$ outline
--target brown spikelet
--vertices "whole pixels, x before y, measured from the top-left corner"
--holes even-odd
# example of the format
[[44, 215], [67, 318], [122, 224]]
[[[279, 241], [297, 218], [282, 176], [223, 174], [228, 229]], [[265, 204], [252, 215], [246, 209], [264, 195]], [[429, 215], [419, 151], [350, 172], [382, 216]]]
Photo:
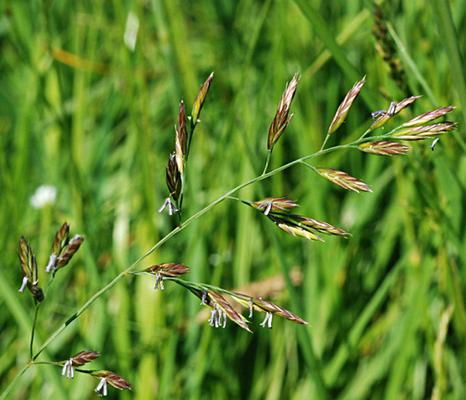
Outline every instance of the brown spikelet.
[[312, 218], [304, 217], [299, 217], [299, 223], [305, 226], [313, 229], [320, 232], [333, 235], [347, 237], [351, 234], [341, 228], [336, 227], [326, 222], [317, 220]]
[[281, 197], [277, 198], [269, 197], [262, 200], [254, 202], [252, 206], [257, 209], [263, 211], [266, 216], [269, 212], [280, 211], [286, 211], [299, 206], [295, 201]]
[[373, 142], [364, 143], [358, 146], [360, 150], [368, 153], [380, 155], [389, 155], [387, 156], [396, 155], [404, 155], [408, 153], [410, 149], [410, 147], [401, 143], [392, 141], [375, 141]]
[[[32, 249], [29, 244], [24, 237], [21, 237], [19, 243], [19, 254], [20, 266], [22, 271], [23, 277], [23, 284], [27, 281], [26, 285], [29, 290], [33, 296], [34, 300], [38, 303], [44, 299], [44, 295], [42, 290], [38, 284], [38, 272], [36, 259], [33, 253]], [[23, 291], [24, 286], [21, 287], [20, 291]]]
[[295, 74], [292, 79], [287, 85], [279, 103], [276, 113], [272, 122], [269, 128], [267, 145], [267, 149], [270, 151], [283, 133], [291, 118], [290, 111], [291, 104], [294, 97], [296, 91], [299, 78], [297, 74]]
[[247, 324], [246, 318], [237, 312], [234, 308], [223, 296], [216, 292], [209, 290], [207, 293], [211, 301], [210, 306], [216, 310], [216, 306], [223, 312], [224, 312], [229, 319], [247, 331], [252, 333]]
[[78, 353], [71, 357], [72, 365], [75, 366], [81, 366], [90, 362], [96, 359], [100, 356], [100, 353], [92, 351], [82, 351]]
[[389, 120], [394, 116], [420, 98], [422, 96], [411, 96], [404, 99], [397, 103], [396, 102], [392, 102], [389, 107], [387, 111], [382, 111], [370, 127], [370, 130], [374, 130], [382, 126]]
[[51, 249], [52, 254], [57, 255], [61, 252], [62, 248], [68, 243], [69, 239], [70, 225], [66, 222], [62, 224], [62, 225], [56, 233], [52, 246], [52, 251]]
[[175, 277], [180, 276], [185, 274], [189, 271], [189, 267], [182, 264], [172, 263], [163, 263], [159, 264], [153, 265], [145, 269], [144, 271], [155, 275], [159, 274], [160, 276], [165, 277]]
[[175, 152], [175, 157], [179, 172], [183, 175], [184, 169], [184, 162], [187, 150], [187, 140], [186, 117], [185, 107], [183, 101], [180, 102], [178, 121], [178, 126], [176, 127]]
[[181, 191], [181, 178], [176, 159], [176, 155], [174, 151], [169, 157], [166, 169], [166, 184], [170, 194], [175, 201], [178, 201]]
[[92, 372], [92, 375], [96, 377], [103, 378], [112, 386], [117, 389], [122, 390], [131, 390], [132, 388], [131, 386], [125, 379], [111, 371], [105, 370], [102, 370], [98, 371]]
[[273, 303], [268, 301], [261, 298], [254, 298], [253, 303], [255, 308], [267, 312], [269, 312], [275, 315], [282, 317], [298, 324], [309, 324], [305, 320], [285, 309]]
[[282, 221], [277, 223], [277, 225], [280, 229], [289, 234], [293, 236], [299, 236], [305, 238], [309, 240], [318, 241], [324, 241], [322, 238], [312, 232], [301, 227], [295, 225], [295, 224], [287, 222], [288, 221]]
[[356, 178], [351, 176], [344, 172], [328, 168], [317, 168], [318, 173], [326, 179], [343, 188], [349, 190], [356, 192], [364, 191], [365, 192], [372, 192], [369, 186], [360, 180]]
[[212, 81], [214, 77], [213, 71], [206, 80], [201, 87], [199, 92], [193, 104], [191, 115], [191, 123], [193, 128], [197, 124], [204, 102], [208, 92]]
[[347, 94], [339, 106], [337, 110], [329, 127], [328, 132], [329, 135], [335, 132], [341, 125], [344, 121], [354, 101], [359, 94], [362, 88], [365, 83], [365, 76], [360, 81], [356, 82], [352, 88]]
[[57, 258], [57, 262], [56, 264], [57, 268], [61, 268], [67, 265], [71, 259], [78, 250], [84, 240], [84, 237], [80, 235], [75, 235], [74, 237], [70, 239], [70, 240], [66, 246], [63, 250], [62, 254]]
[[442, 107], [419, 115], [403, 124], [402, 127], [409, 127], [421, 125], [434, 120], [454, 110], [456, 108], [452, 106], [445, 106], [447, 107]]
[[438, 136], [456, 129], [457, 123], [455, 122], [446, 121], [441, 123], [425, 125], [403, 128], [392, 135], [395, 137], [402, 140], [423, 140], [427, 138], [434, 137]]

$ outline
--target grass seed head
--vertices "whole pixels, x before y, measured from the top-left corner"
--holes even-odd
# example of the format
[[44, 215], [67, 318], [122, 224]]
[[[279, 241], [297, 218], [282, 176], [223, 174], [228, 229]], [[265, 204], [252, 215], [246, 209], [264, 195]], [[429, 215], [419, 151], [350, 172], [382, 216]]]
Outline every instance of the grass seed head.
[[278, 211], [287, 211], [296, 207], [298, 207], [298, 205], [295, 201], [281, 197], [277, 198], [269, 197], [262, 200], [252, 203], [252, 206], [257, 209], [264, 212], [265, 215], [267, 215], [271, 212]]
[[92, 351], [82, 351], [78, 353], [71, 357], [72, 365], [75, 366], [81, 366], [90, 362], [96, 359], [100, 356], [100, 353]]
[[185, 274], [189, 271], [189, 267], [182, 264], [172, 263], [164, 263], [160, 264], [153, 265], [145, 269], [144, 271], [154, 275], [159, 274], [163, 277], [177, 277]]
[[309, 240], [315, 241], [319, 241], [323, 242], [324, 240], [320, 237], [314, 233], [301, 227], [294, 225], [294, 224], [287, 221], [282, 221], [277, 223], [277, 225], [280, 229], [289, 234], [293, 236], [297, 236], [305, 238]]
[[458, 123], [454, 122], [447, 121], [442, 123], [409, 127], [405, 127], [393, 134], [393, 137], [403, 140], [423, 140], [427, 138], [436, 137], [442, 134], [455, 130]]
[[446, 106], [419, 115], [403, 124], [402, 123], [402, 127], [409, 127], [421, 125], [425, 124], [443, 116], [455, 109], [455, 107], [451, 106]]
[[33, 253], [32, 249], [27, 241], [24, 237], [21, 237], [19, 243], [19, 254], [20, 266], [22, 271], [23, 277], [23, 282], [21, 287], [18, 291], [22, 292], [26, 285], [29, 290], [33, 296], [34, 300], [38, 303], [44, 300], [44, 295], [42, 290], [38, 284], [38, 272], [36, 259]]
[[257, 310], [268, 312], [278, 316], [282, 317], [298, 324], [308, 324], [307, 322], [298, 316], [287, 310], [273, 303], [268, 301], [261, 298], [254, 298], [253, 301], [254, 308]]
[[385, 155], [389, 156], [394, 155], [405, 155], [410, 151], [410, 147], [406, 145], [399, 142], [391, 141], [375, 141], [373, 142], [364, 143], [358, 146], [360, 150], [368, 153], [380, 155]]
[[305, 226], [313, 229], [320, 232], [324, 233], [338, 236], [349, 237], [351, 234], [341, 228], [336, 227], [326, 222], [317, 220], [312, 218], [304, 217], [300, 217], [299, 223]]
[[191, 123], [193, 127], [197, 124], [204, 102], [208, 92], [212, 81], [214, 77], [213, 71], [206, 80], [201, 87], [199, 92], [193, 104], [191, 116]]
[[225, 314], [229, 319], [239, 326], [247, 331], [252, 333], [247, 324], [247, 319], [242, 315], [236, 311], [232, 305], [223, 296], [216, 292], [212, 290], [208, 290], [207, 295], [210, 300], [209, 305], [215, 309], [219, 310]]
[[56, 267], [59, 268], [66, 266], [74, 255], [79, 249], [84, 240], [84, 237], [80, 235], [76, 235], [72, 238], [71, 238], [59, 257], [57, 259]]
[[178, 200], [181, 192], [181, 177], [180, 172], [178, 168], [176, 157], [176, 152], [172, 152], [169, 157], [166, 169], [166, 184], [169, 191], [170, 195], [176, 202]]
[[273, 147], [283, 133], [285, 129], [290, 121], [292, 116], [290, 113], [290, 107], [296, 91], [299, 78], [297, 74], [295, 74], [290, 82], [286, 85], [285, 90], [282, 96], [277, 109], [276, 113], [272, 122], [269, 128], [267, 145], [267, 149], [271, 151]]
[[[117, 389], [122, 390], [131, 390], [132, 388], [130, 384], [123, 378], [115, 373], [111, 371], [105, 370], [101, 370], [93, 372], [92, 371], [92, 375], [96, 377], [101, 378], [101, 383], [104, 379], [104, 384], [102, 384], [102, 390], [106, 383], [107, 383]], [[101, 390], [96, 389], [97, 392]], [[106, 389], [104, 390], [106, 394]]]
[[184, 162], [187, 150], [187, 140], [186, 117], [185, 107], [183, 101], [180, 102], [178, 121], [178, 125], [175, 129], [176, 133], [175, 148], [175, 154], [176, 162], [181, 175], [184, 173]]
[[52, 251], [51, 249], [52, 254], [58, 256], [62, 250], [67, 244], [69, 240], [70, 231], [70, 227], [68, 223], [66, 222], [62, 224], [62, 225], [56, 233], [52, 246]]
[[328, 134], [330, 135], [336, 131], [341, 125], [345, 120], [348, 113], [354, 101], [359, 94], [361, 90], [365, 83], [365, 76], [360, 81], [356, 82], [349, 92], [348, 92], [343, 100], [339, 106], [328, 129]]
[[379, 115], [370, 127], [370, 130], [374, 130], [381, 127], [388, 121], [402, 110], [410, 105], [422, 96], [411, 96], [404, 99], [397, 103], [392, 101], [388, 110], [381, 113]]
[[364, 191], [365, 192], [372, 192], [369, 186], [362, 181], [344, 172], [328, 168], [317, 168], [318, 173], [325, 178], [335, 184], [345, 189], [350, 190], [356, 192]]

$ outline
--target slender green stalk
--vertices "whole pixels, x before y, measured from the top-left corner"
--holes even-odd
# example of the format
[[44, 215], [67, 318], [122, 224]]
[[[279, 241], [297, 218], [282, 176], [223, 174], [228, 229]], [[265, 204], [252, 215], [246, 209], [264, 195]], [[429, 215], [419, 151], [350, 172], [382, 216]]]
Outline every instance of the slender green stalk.
[[270, 161], [272, 153], [272, 150], [268, 150], [267, 154], [266, 159], [265, 165], [263, 171], [261, 175], [262, 175], [266, 174]]
[[33, 345], [36, 327], [37, 319], [40, 306], [40, 303], [37, 303], [35, 306], [34, 316], [33, 321], [31, 332], [30, 342], [29, 349], [30, 357], [32, 360], [33, 354]]

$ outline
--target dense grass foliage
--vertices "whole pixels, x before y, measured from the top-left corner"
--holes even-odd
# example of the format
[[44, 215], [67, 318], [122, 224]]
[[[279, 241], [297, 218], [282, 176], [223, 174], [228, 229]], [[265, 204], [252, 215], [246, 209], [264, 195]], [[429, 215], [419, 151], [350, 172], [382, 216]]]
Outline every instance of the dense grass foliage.
[[[109, 389], [111, 396], [140, 399], [325, 399], [464, 399], [466, 395], [466, 251], [465, 218], [466, 166], [464, 126], [466, 111], [466, 95], [460, 51], [464, 51], [466, 2], [429, 1], [385, 2], [383, 9], [387, 61], [376, 49], [374, 8], [371, 1], [240, 0], [204, 1], [165, 0], [103, 1], [7, 1], [0, 2], [0, 244], [2, 260], [0, 271], [0, 388], [4, 389], [29, 360], [29, 341], [35, 306], [29, 293], [17, 293], [22, 280], [18, 259], [18, 240], [22, 234], [30, 241], [38, 260], [40, 279], [46, 287], [45, 268], [54, 234], [64, 221], [86, 238], [78, 254], [56, 277], [40, 310], [34, 350], [96, 292], [175, 227], [177, 220], [156, 212], [166, 197], [165, 166], [169, 153], [174, 150], [174, 130], [181, 98], [189, 110], [201, 84], [212, 71], [216, 73], [193, 140], [186, 177], [183, 220], [233, 187], [261, 173], [267, 153], [267, 132], [286, 82], [298, 71], [301, 77], [292, 108], [294, 116], [273, 151], [271, 169], [319, 149], [339, 102], [356, 81], [366, 75], [366, 86], [352, 108], [344, 125], [329, 139], [328, 146], [354, 141], [370, 124], [371, 112], [389, 107], [390, 101], [419, 94], [424, 96], [397, 118], [397, 122], [450, 103], [458, 107], [450, 118], [459, 122], [459, 130], [443, 137], [432, 152], [429, 141], [418, 143], [408, 156], [382, 157], [345, 149], [311, 161], [315, 167], [341, 169], [371, 185], [372, 193], [351, 193], [337, 187], [300, 165], [242, 190], [237, 196], [252, 201], [268, 196], [285, 196], [300, 203], [299, 213], [343, 227], [353, 235], [349, 238], [329, 237], [324, 244], [290, 237], [249, 207], [228, 199], [212, 209], [140, 263], [139, 270], [155, 263], [174, 262], [191, 266], [188, 279], [265, 296], [309, 321], [306, 327], [275, 317], [272, 330], [261, 328], [258, 314], [251, 325], [253, 336], [230, 322], [224, 330], [209, 327], [198, 298], [169, 281], [164, 291], [154, 291], [154, 278], [130, 274], [102, 296], [50, 343], [36, 361], [61, 361], [82, 350], [96, 350], [103, 355], [89, 367], [113, 370], [133, 384], [132, 393]], [[58, 366], [34, 365], [14, 383], [10, 398], [93, 398], [97, 380], [82, 373], [67, 381]], [[31, 198], [40, 185], [53, 185], [57, 191], [56, 202], [40, 208], [32, 207]], [[129, 13], [137, 17], [139, 27], [134, 51], [123, 41]], [[285, 271], [294, 271], [295, 290], [291, 293], [284, 282]]]

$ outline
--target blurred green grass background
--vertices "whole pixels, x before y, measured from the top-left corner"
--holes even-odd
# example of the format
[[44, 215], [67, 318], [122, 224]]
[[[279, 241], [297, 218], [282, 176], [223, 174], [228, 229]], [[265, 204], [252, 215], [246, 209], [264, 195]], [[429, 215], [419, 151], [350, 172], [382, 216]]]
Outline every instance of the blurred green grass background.
[[[373, 194], [344, 193], [303, 167], [296, 167], [239, 193], [242, 198], [255, 200], [260, 196], [286, 196], [300, 202], [300, 213], [344, 227], [353, 234], [349, 240], [330, 238], [323, 244], [289, 237], [237, 202], [223, 202], [144, 261], [141, 267], [157, 262], [180, 262], [192, 267], [189, 279], [235, 289], [274, 276], [280, 287], [282, 269], [298, 268], [303, 277], [293, 300], [283, 285], [272, 299], [310, 322], [306, 328], [275, 317], [273, 330], [262, 329], [256, 315], [253, 336], [232, 325], [215, 330], [199, 320], [199, 300], [170, 283], [164, 292], [154, 291], [151, 277], [125, 278], [54, 341], [40, 359], [62, 360], [86, 348], [103, 353], [94, 366], [115, 371], [133, 383], [133, 393], [111, 391], [110, 397], [144, 399], [324, 399], [465, 399], [466, 276], [464, 115], [466, 106], [461, 53], [464, 49], [466, 1], [395, 1], [382, 4], [405, 73], [402, 88], [390, 78], [389, 68], [375, 48], [373, 6], [371, 1], [328, 2], [316, 0], [251, 0], [27, 1], [0, 2], [0, 237], [2, 264], [0, 271], [0, 387], [4, 388], [27, 361], [33, 304], [29, 295], [17, 293], [21, 278], [16, 245], [21, 234], [29, 238], [39, 261], [42, 282], [53, 235], [63, 221], [69, 221], [73, 232], [85, 234], [86, 241], [71, 265], [59, 273], [41, 310], [36, 348], [88, 298], [173, 228], [174, 221], [156, 212], [166, 196], [165, 163], [174, 146], [174, 128], [180, 99], [191, 105], [199, 86], [212, 70], [216, 73], [191, 148], [184, 216], [189, 216], [234, 186], [260, 173], [265, 159], [267, 131], [286, 83], [296, 71], [302, 75], [293, 107], [294, 118], [274, 150], [272, 167], [318, 150], [337, 105], [354, 82], [367, 74], [367, 85], [331, 144], [348, 142], [363, 131], [372, 112], [411, 94], [424, 95], [403, 118], [451, 103], [458, 107], [453, 117], [460, 122], [459, 131], [441, 140], [433, 153], [428, 143], [420, 143], [408, 157], [388, 159], [347, 150], [315, 161], [315, 166], [340, 168], [372, 185]], [[28, 370], [11, 392], [11, 398], [94, 398], [95, 379], [77, 375], [72, 382], [62, 378], [57, 367], [37, 366]], [[38, 187], [45, 184], [57, 187], [56, 203], [36, 210], [29, 201]], [[137, 17], [139, 28], [134, 52], [123, 41], [129, 13]], [[310, 340], [317, 363], [306, 362], [298, 333]]]

